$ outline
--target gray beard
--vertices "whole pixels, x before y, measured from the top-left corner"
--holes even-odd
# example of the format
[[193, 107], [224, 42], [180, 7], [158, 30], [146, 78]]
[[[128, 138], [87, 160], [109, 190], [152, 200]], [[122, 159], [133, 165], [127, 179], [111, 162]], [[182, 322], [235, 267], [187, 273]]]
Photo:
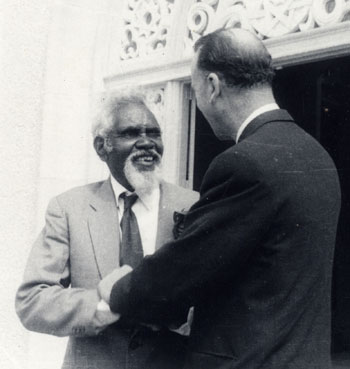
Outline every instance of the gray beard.
[[132, 158], [129, 156], [126, 161], [124, 167], [124, 174], [126, 178], [130, 185], [134, 188], [135, 192], [139, 195], [152, 193], [153, 190], [159, 187], [159, 185], [161, 178], [161, 168], [160, 164], [157, 164], [154, 169], [155, 170], [149, 171], [150, 170], [145, 171], [141, 171], [136, 168], [133, 163]]

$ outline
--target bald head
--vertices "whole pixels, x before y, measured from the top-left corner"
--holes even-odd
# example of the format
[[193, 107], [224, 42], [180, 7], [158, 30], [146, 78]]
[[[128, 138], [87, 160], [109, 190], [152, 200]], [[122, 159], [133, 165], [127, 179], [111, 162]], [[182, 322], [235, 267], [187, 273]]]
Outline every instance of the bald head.
[[215, 72], [230, 87], [248, 88], [260, 85], [271, 85], [274, 73], [271, 56], [262, 42], [257, 36], [250, 32], [242, 29], [234, 28], [229, 29], [220, 29], [202, 37], [195, 43], [194, 50], [198, 53], [197, 64], [197, 68], [205, 72]]

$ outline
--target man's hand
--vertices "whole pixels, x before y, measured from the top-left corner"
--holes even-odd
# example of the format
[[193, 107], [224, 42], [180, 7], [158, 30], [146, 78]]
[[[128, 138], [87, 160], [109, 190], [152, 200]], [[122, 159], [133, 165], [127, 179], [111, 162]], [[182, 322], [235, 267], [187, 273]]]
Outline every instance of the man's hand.
[[103, 300], [108, 304], [109, 304], [111, 291], [114, 284], [120, 279], [133, 270], [129, 265], [123, 265], [122, 267], [114, 269], [111, 273], [101, 280], [98, 286], [98, 291], [101, 298]]

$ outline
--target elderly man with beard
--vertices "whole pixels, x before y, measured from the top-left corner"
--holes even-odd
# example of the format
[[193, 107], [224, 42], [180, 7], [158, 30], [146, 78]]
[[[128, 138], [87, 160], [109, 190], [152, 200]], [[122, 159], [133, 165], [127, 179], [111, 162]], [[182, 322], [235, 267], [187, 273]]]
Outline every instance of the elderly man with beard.
[[110, 95], [104, 98], [93, 126], [94, 147], [98, 155], [107, 165], [111, 174], [109, 179], [69, 190], [51, 200], [47, 210], [45, 227], [35, 243], [30, 254], [23, 281], [16, 295], [16, 310], [25, 327], [37, 332], [70, 337], [63, 365], [64, 369], [132, 369], [168, 369], [181, 367], [185, 355], [187, 338], [166, 328], [142, 326], [111, 312], [108, 305], [101, 299], [100, 290], [111, 289], [116, 277], [137, 266], [144, 256], [151, 255], [154, 251], [173, 237], [173, 212], [188, 209], [198, 198], [198, 193], [161, 181], [160, 168], [163, 147], [160, 128], [156, 119], [148, 107], [143, 95], [128, 93]]

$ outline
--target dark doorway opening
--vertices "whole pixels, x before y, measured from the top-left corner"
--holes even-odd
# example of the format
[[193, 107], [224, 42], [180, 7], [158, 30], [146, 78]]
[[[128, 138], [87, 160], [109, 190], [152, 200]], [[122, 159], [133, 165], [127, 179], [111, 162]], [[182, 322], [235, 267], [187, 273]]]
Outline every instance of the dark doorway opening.
[[[333, 158], [339, 172], [342, 192], [342, 206], [338, 229], [337, 239], [335, 251], [332, 305], [332, 352], [336, 354], [341, 353], [350, 353], [350, 75], [349, 71], [350, 57], [344, 57], [285, 68], [277, 71], [274, 87], [275, 96], [280, 107], [288, 110], [298, 124], [321, 143]], [[204, 117], [197, 108], [195, 138], [194, 177], [194, 188], [198, 190], [204, 174], [213, 158], [234, 142], [222, 142], [217, 140]]]
[[333, 353], [350, 352], [350, 229], [349, 225], [350, 219], [350, 76], [349, 72], [350, 58], [346, 57], [308, 64], [285, 69], [278, 72], [275, 85], [275, 94], [280, 106], [288, 110], [299, 125], [312, 135], [319, 140], [335, 161], [339, 174], [342, 192], [342, 207], [339, 221], [334, 263], [332, 305], [332, 349]]

